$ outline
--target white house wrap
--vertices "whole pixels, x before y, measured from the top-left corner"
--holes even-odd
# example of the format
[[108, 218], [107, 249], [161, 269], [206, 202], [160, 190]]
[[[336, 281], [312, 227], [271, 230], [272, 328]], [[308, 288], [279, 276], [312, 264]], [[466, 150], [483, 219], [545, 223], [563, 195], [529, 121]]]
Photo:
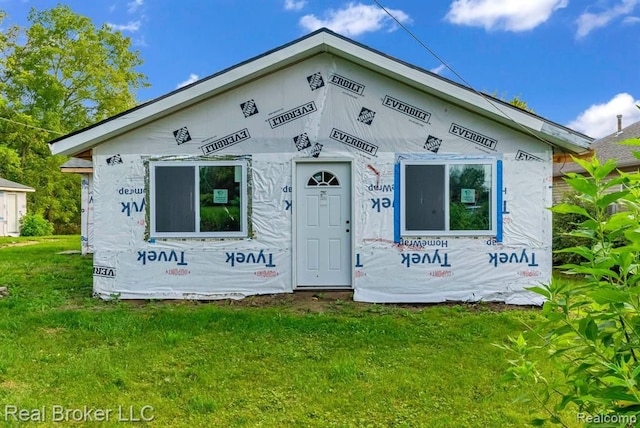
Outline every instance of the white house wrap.
[[542, 303], [525, 288], [551, 279], [551, 197], [553, 149], [579, 153], [587, 148], [591, 139], [561, 126], [384, 55], [323, 29], [288, 45], [51, 143], [52, 153], [72, 155], [91, 150], [93, 162], [92, 193], [94, 268], [94, 292], [101, 297], [201, 299], [239, 298], [255, 294], [292, 292], [298, 289], [353, 289], [355, 300], [371, 302], [420, 302], [497, 300], [517, 304]]

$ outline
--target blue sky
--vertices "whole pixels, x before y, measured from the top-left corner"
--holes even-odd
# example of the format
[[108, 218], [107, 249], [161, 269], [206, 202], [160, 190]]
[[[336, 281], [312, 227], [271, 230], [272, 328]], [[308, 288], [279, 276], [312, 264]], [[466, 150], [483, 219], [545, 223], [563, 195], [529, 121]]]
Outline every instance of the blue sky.
[[[382, 5], [476, 90], [493, 93], [508, 100], [517, 95], [542, 116], [597, 138], [616, 132], [616, 114], [623, 114], [623, 127], [640, 120], [640, 110], [634, 106], [640, 103], [640, 0], [449, 0], [433, 2], [410, 0], [378, 0]], [[0, 8], [9, 13], [1, 27], [25, 23], [29, 8], [46, 9], [63, 2], [77, 13], [88, 16], [98, 25], [107, 23], [131, 39], [145, 62], [140, 71], [148, 76], [151, 87], [138, 92], [138, 100], [146, 101], [169, 92], [182, 85], [214, 73], [289, 42], [323, 26], [382, 52], [457, 81], [458, 77], [396, 24], [374, 1], [310, 0], [102, 0], [98, 1], [0, 0]]]

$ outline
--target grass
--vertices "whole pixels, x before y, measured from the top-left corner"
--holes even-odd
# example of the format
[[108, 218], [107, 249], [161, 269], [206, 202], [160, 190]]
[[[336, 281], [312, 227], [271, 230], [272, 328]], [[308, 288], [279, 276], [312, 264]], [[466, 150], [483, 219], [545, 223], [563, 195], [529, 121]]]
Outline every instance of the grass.
[[91, 298], [91, 257], [56, 254], [62, 250], [79, 249], [79, 237], [53, 237], [30, 243], [28, 238], [0, 238], [0, 285], [9, 287], [10, 296], [0, 299], [0, 425], [17, 426], [18, 422], [6, 421], [7, 404], [22, 409], [46, 409], [45, 422], [37, 426], [61, 426], [52, 420], [54, 405], [67, 409], [103, 409], [111, 411], [108, 425], [152, 415], [152, 426], [315, 427], [519, 427], [526, 425], [534, 408], [513, 401], [524, 392], [499, 380], [507, 366], [505, 352], [493, 345], [520, 331], [525, 323], [534, 323], [539, 315], [533, 310], [493, 311], [489, 305], [427, 306], [420, 308], [335, 302], [314, 313], [296, 310], [286, 305], [251, 307], [220, 303], [160, 302], [131, 303], [119, 301], [106, 302]]

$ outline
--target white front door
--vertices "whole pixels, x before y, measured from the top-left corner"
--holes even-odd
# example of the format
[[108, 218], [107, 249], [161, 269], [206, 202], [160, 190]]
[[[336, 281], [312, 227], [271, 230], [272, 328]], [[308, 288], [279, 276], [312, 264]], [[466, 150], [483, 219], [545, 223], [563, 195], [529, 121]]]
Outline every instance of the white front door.
[[7, 201], [8, 229], [8, 233], [18, 233], [19, 231], [18, 206], [17, 195], [15, 194], [6, 194]]
[[297, 228], [295, 253], [296, 267], [296, 286], [301, 288], [305, 287], [318, 288], [352, 288], [351, 233], [352, 229], [351, 212], [351, 164], [347, 162], [297, 162], [295, 187], [296, 221]]

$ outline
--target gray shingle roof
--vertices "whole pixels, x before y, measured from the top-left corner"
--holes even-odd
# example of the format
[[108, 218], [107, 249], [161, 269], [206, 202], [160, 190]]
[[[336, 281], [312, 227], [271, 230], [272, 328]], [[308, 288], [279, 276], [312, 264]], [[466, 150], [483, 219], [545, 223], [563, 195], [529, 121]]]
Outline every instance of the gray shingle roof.
[[[619, 168], [634, 166], [640, 166], [640, 160], [633, 155], [633, 151], [640, 151], [640, 146], [633, 146], [617, 144], [622, 141], [634, 138], [640, 138], [640, 122], [637, 122], [622, 129], [621, 133], [616, 132], [593, 142], [591, 148], [599, 159], [603, 162], [610, 159], [615, 159]], [[553, 176], [561, 176], [565, 173], [573, 172], [580, 173], [584, 172], [584, 168], [573, 162], [562, 163], [554, 164]]]
[[27, 192], [32, 192], [36, 190], [31, 187], [14, 182], [0, 177], [0, 190], [11, 190]]

